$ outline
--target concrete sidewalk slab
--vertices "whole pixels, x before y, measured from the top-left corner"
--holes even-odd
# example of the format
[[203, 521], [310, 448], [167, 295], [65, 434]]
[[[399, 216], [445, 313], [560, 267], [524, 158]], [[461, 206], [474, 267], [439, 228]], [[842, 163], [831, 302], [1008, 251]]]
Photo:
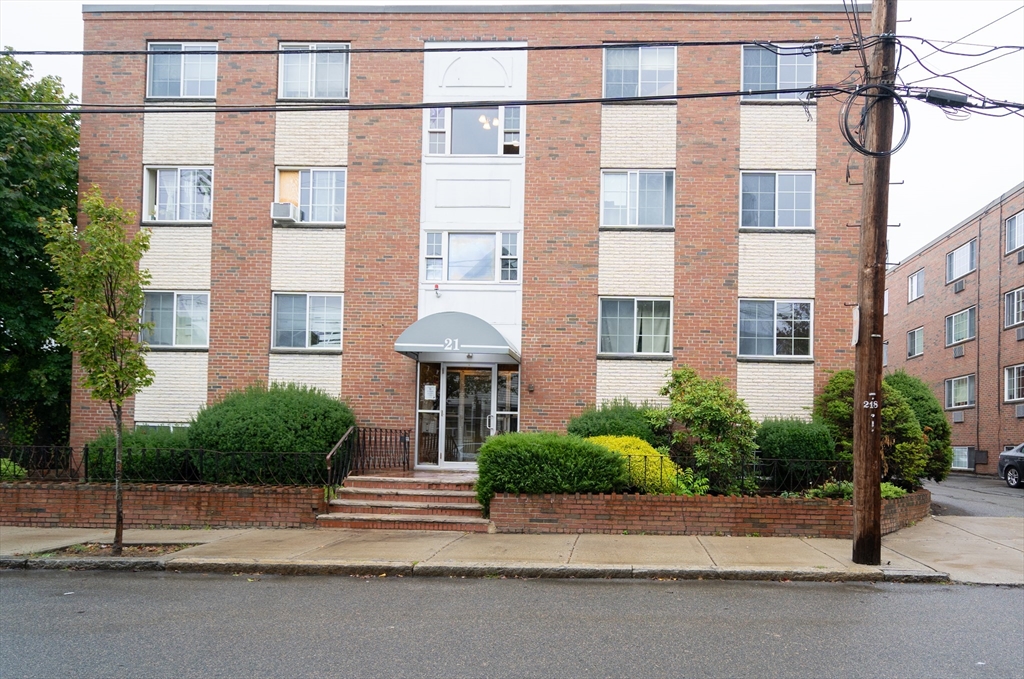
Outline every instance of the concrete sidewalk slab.
[[[853, 570], [877, 570], [879, 567], [856, 564], [852, 561], [852, 540], [820, 538], [801, 538], [807, 545], [824, 553], [841, 564], [845, 568]], [[921, 563], [897, 553], [883, 546], [881, 550], [881, 568], [907, 570], [934, 570]]]
[[949, 525], [972, 534], [1020, 551], [1024, 552], [1024, 519], [1015, 517], [977, 517], [944, 516], [940, 517], [932, 517], [935, 521]]
[[424, 562], [438, 554], [443, 548], [464, 537], [465, 533], [441, 531], [419, 531], [377, 530], [351, 531], [337, 530], [338, 539], [329, 545], [303, 554], [302, 559], [315, 562], [331, 561], [348, 562]]
[[710, 568], [714, 565], [711, 558], [695, 536], [660, 536], [580, 534], [576, 542], [569, 563], [577, 565], [593, 565], [668, 566], [676, 567], [685, 566]]
[[828, 569], [832, 570], [842, 568], [842, 564], [821, 551], [815, 549], [804, 542], [800, 538], [790, 537], [777, 538], [700, 536], [699, 539], [717, 567], [724, 568], [748, 567], [759, 568], [816, 569]]
[[539, 535], [466, 533], [463, 538], [443, 548], [429, 561], [433, 564], [459, 562], [491, 564], [567, 564], [577, 539], [576, 535], [545, 534]]
[[189, 558], [218, 557], [229, 560], [244, 559], [257, 559], [264, 560], [291, 559], [314, 550], [325, 547], [343, 538], [333, 531], [280, 529], [249, 529], [238, 535], [177, 552], [176, 556]]
[[109, 534], [112, 540], [113, 532], [101, 529], [49, 528], [42, 529], [32, 527], [0, 526], [0, 555], [7, 556], [35, 554], [42, 553], [86, 542], [96, 542], [101, 541]]

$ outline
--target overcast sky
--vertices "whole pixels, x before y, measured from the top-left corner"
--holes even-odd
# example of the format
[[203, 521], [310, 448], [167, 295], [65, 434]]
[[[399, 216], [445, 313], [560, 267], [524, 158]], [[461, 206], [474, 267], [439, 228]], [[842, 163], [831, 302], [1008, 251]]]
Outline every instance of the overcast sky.
[[[1024, 117], [988, 118], [976, 114], [965, 120], [951, 121], [937, 108], [912, 100], [909, 104], [912, 126], [909, 141], [902, 151], [893, 156], [892, 180], [905, 182], [890, 189], [890, 224], [901, 224], [901, 228], [890, 229], [890, 261], [898, 261], [952, 227], [1024, 179]], [[954, 41], [982, 27], [956, 47], [964, 51], [983, 51], [977, 45], [1024, 45], [1024, 0], [899, 0], [899, 35]], [[62, 0], [0, 0], [0, 44], [23, 50], [73, 50], [82, 48], [81, 2]], [[958, 74], [966, 84], [993, 99], [1024, 102], [1024, 50]], [[33, 63], [35, 75], [55, 74], [63, 80], [67, 90], [79, 95], [81, 84], [81, 58], [72, 56], [26, 57]], [[974, 58], [941, 54], [929, 55], [923, 62], [937, 72], [944, 73], [984, 61], [991, 56]], [[905, 82], [912, 83], [929, 75], [919, 64], [901, 71]], [[271, 4], [256, 2], [190, 0], [187, 4]], [[922, 58], [933, 50], [909, 39], [905, 42]], [[949, 80], [929, 80], [921, 85], [963, 89]], [[121, 0], [103, 0], [103, 4], [146, 4]], [[414, 0], [401, 0], [398, 4], [439, 4]], [[298, 4], [332, 4], [315, 0], [298, 0]], [[273, 4], [295, 4], [295, 0], [273, 0]], [[981, 28], [1007, 14], [993, 25]], [[904, 64], [913, 61], [905, 54]]]

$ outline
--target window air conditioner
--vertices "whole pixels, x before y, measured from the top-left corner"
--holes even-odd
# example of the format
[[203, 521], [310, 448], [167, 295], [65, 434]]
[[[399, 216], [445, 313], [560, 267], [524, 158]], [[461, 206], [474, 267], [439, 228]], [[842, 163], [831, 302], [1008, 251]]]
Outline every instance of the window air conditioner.
[[1016, 333], [1016, 337], [1017, 341], [1024, 341], [1024, 327], [1018, 327]]
[[962, 345], [954, 347], [953, 352], [953, 357], [955, 358], [964, 357], [964, 347], [965, 346]]
[[1024, 418], [1024, 404], [1017, 404], [1016, 407], [1016, 417], [1019, 418]]
[[952, 421], [955, 423], [964, 423], [964, 411], [954, 411], [952, 414]]
[[962, 292], [965, 288], [965, 280], [959, 280], [954, 283], [954, 293], [958, 293]]
[[300, 221], [299, 207], [289, 202], [273, 202], [271, 210], [271, 216], [274, 222], [280, 224], [292, 224]]
[[1020, 250], [1017, 254], [1017, 263], [1020, 264], [1024, 264], [1024, 250]]

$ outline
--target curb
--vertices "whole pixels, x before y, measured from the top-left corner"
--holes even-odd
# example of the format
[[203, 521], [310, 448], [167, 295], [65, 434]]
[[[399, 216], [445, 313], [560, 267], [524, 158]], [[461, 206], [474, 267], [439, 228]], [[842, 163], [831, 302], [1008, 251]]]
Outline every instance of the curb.
[[333, 575], [337, 576], [418, 577], [586, 579], [778, 581], [829, 582], [952, 583], [948, 574], [934, 571], [883, 569], [875, 570], [771, 569], [749, 568], [662, 567], [602, 565], [503, 564], [473, 563], [423, 564], [412, 562], [351, 562], [347, 563], [306, 561], [265, 562], [254, 559], [234, 560], [188, 558], [145, 559], [105, 557], [54, 558], [40, 559], [14, 557], [0, 557], [0, 569], [37, 570], [169, 571], [187, 573], [259, 573], [281, 575]]

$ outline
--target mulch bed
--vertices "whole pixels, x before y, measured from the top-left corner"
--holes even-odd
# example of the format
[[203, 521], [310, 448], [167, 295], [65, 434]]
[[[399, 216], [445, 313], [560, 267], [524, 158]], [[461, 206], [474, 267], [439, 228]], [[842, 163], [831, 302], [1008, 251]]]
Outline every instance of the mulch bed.
[[[112, 545], [108, 543], [84, 543], [46, 552], [36, 556], [43, 557], [87, 557], [112, 556]], [[162, 556], [195, 546], [190, 544], [155, 544], [151, 545], [123, 545], [122, 552], [120, 556], [124, 558], [139, 557], [149, 558]]]

